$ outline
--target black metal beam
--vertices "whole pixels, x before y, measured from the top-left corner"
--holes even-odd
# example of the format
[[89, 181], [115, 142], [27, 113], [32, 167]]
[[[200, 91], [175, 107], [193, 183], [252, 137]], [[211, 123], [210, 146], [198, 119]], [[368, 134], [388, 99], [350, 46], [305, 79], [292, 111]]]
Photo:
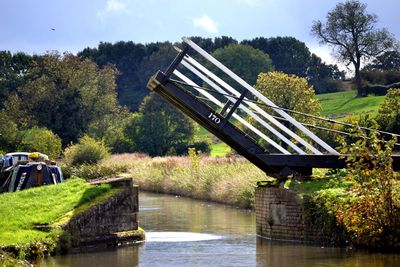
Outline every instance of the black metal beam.
[[189, 46], [187, 45], [185, 45], [183, 50], [180, 51], [166, 70], [165, 73], [165, 78], [169, 79], [173, 72], [175, 70], [182, 60], [187, 53], [189, 49]]
[[245, 97], [248, 91], [247, 89], [240, 95], [239, 99], [237, 99], [233, 106], [225, 117], [221, 123], [220, 128], [223, 128], [225, 125], [229, 120], [235, 111], [241, 103]]

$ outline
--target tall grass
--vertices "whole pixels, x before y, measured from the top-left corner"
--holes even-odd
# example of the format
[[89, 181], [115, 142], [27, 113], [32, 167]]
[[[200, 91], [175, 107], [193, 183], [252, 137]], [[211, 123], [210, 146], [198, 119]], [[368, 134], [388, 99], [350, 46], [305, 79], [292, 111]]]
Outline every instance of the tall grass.
[[242, 157], [230, 157], [218, 158], [202, 156], [190, 153], [188, 157], [160, 157], [152, 158], [139, 154], [131, 154], [115, 155], [101, 164], [117, 165], [119, 164], [128, 166], [129, 171], [129, 175], [133, 177], [135, 183], [139, 185], [140, 189], [149, 191], [180, 195], [205, 200], [213, 201], [233, 205], [244, 208], [252, 208], [254, 204], [254, 188], [257, 181], [274, 179], [267, 176], [259, 169]]

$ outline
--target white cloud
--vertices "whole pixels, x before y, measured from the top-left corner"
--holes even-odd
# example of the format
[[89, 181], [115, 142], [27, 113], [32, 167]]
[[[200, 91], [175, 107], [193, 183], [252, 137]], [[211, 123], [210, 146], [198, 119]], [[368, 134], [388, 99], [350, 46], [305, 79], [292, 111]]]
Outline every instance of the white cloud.
[[206, 14], [205, 13], [202, 17], [194, 18], [193, 21], [194, 26], [197, 27], [201, 28], [211, 33], [218, 33], [218, 29], [216, 23]]
[[116, 13], [123, 11], [126, 9], [126, 5], [120, 0], [107, 0], [106, 5], [103, 9], [98, 11], [97, 14], [97, 15], [100, 19], [104, 20], [109, 14]]

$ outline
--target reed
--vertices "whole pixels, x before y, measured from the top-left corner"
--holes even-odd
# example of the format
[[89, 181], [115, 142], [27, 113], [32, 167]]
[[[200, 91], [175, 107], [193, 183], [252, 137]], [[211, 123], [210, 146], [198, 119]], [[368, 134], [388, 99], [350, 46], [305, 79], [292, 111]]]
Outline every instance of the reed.
[[172, 194], [210, 201], [223, 203], [243, 208], [253, 208], [254, 204], [254, 188], [258, 180], [269, 180], [273, 179], [242, 157], [212, 157], [204, 156], [189, 152], [189, 156], [185, 157], [159, 157], [151, 158], [141, 154], [130, 154], [114, 155], [102, 163], [109, 166], [124, 165], [129, 169], [129, 174], [139, 186], [143, 190], [162, 193]]

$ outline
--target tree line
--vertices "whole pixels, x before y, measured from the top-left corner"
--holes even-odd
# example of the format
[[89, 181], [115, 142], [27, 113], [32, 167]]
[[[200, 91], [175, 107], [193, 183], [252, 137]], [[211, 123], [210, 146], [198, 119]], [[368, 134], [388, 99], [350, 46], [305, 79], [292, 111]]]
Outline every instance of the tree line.
[[[149, 77], [157, 71], [165, 69], [176, 55], [173, 45], [179, 46], [182, 44], [165, 42], [142, 44], [121, 41], [116, 43], [101, 43], [95, 48], [87, 48], [75, 55], [54, 53], [33, 56], [21, 53], [0, 52], [0, 66], [1, 150], [6, 151], [32, 148], [27, 145], [27, 139], [32, 140], [32, 132], [38, 137], [45, 136], [44, 131], [50, 131], [60, 138], [62, 147], [66, 147], [85, 134], [104, 139], [114, 152], [143, 151], [152, 155], [164, 155], [168, 153], [184, 153], [189, 145], [196, 145], [207, 151], [207, 144], [193, 138], [194, 124], [181, 113], [158, 97], [150, 94], [146, 86]], [[328, 80], [340, 80], [343, 76], [335, 66], [325, 64], [315, 55], [311, 54], [305, 44], [291, 37], [257, 38], [240, 42], [228, 36], [213, 38], [191, 37], [195, 42], [219, 59], [252, 84], [256, 82], [258, 73], [276, 70], [305, 76], [311, 82], [322, 77]], [[187, 125], [187, 129], [182, 129], [181, 125]], [[34, 143], [43, 143], [35, 139]], [[30, 131], [35, 127], [39, 127], [34, 131]]]
[[[160, 98], [150, 93], [146, 86], [149, 79], [157, 70], [165, 70], [177, 53], [174, 46], [181, 47], [181, 43], [160, 42], [144, 44], [122, 41], [114, 43], [101, 42], [96, 48], [85, 48], [76, 55], [53, 53], [42, 55], [13, 54], [8, 51], [0, 51], [0, 150], [7, 151], [21, 149], [33, 149], [33, 144], [47, 144], [40, 138], [60, 138], [55, 152], [73, 143], [86, 134], [104, 141], [115, 153], [122, 152], [142, 151], [151, 155], [180, 154], [185, 152], [188, 146], [197, 146], [207, 151], [207, 142], [195, 139], [193, 122]], [[337, 65], [326, 64], [316, 55], [311, 53], [304, 43], [292, 37], [259, 37], [239, 42], [232, 37], [224, 36], [213, 38], [190, 37], [196, 43], [230, 68], [249, 83], [256, 86], [264, 78], [258, 74], [275, 71], [303, 79], [317, 94], [341, 90], [345, 73], [339, 70]], [[389, 84], [400, 81], [400, 52], [394, 47], [395, 39], [384, 29], [375, 29], [376, 16], [367, 13], [365, 4], [353, 0], [338, 4], [328, 15], [326, 24], [320, 21], [314, 22], [311, 30], [321, 42], [336, 47], [337, 56], [339, 60], [355, 66], [355, 80], [359, 95], [364, 97], [363, 84], [378, 83]], [[223, 78], [228, 78], [212, 65], [196, 58]], [[370, 63], [360, 70], [361, 59], [371, 59]], [[202, 83], [194, 77], [195, 82]]]

